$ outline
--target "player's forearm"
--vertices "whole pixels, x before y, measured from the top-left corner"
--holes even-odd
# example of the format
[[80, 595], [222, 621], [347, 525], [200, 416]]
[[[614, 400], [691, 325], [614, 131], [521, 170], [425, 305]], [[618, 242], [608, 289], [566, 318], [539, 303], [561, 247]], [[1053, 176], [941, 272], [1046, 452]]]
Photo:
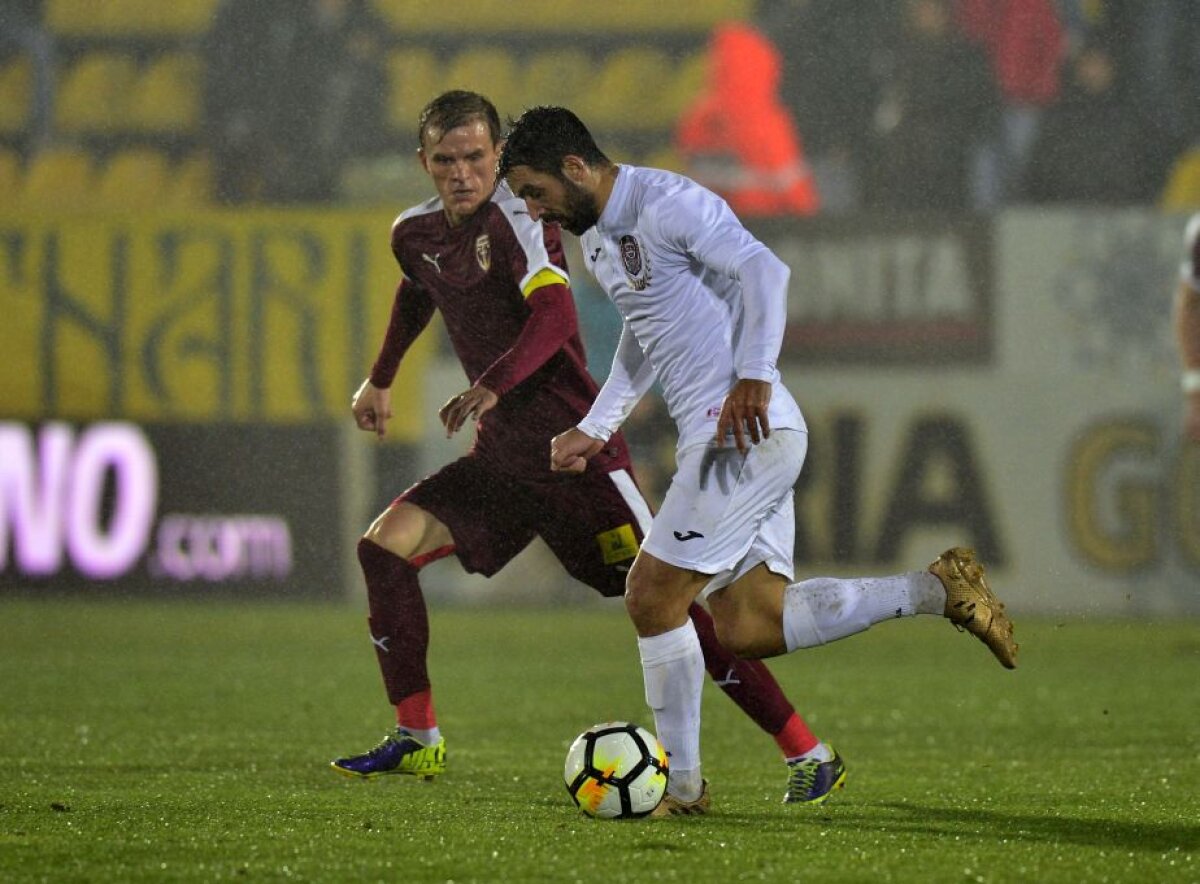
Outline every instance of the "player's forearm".
[[517, 386], [545, 364], [566, 344], [578, 327], [572, 296], [566, 285], [547, 285], [534, 291], [527, 300], [531, 313], [513, 346], [498, 359], [476, 380], [476, 384], [485, 387], [500, 396]]
[[610, 373], [588, 413], [578, 426], [580, 430], [593, 438], [607, 441], [619, 428], [654, 382], [653, 370], [627, 323], [623, 328]]
[[787, 294], [790, 269], [769, 250], [763, 249], [745, 262], [738, 271], [742, 289], [744, 316], [740, 340], [734, 356], [737, 378], [772, 382], [778, 377], [777, 363], [783, 340], [787, 316]]
[[370, 381], [373, 386], [383, 389], [390, 387], [404, 355], [428, 323], [434, 309], [403, 279], [397, 288], [387, 329], [378, 354], [370, 373]]

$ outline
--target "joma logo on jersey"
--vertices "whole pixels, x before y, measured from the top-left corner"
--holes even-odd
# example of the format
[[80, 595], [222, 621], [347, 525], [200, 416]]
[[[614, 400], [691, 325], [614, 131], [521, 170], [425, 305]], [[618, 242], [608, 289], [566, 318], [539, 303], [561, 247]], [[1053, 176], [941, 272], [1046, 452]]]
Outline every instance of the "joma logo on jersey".
[[477, 262], [481, 269], [486, 272], [490, 267], [490, 240], [488, 234], [482, 234], [475, 239], [475, 254]]
[[628, 277], [631, 287], [636, 291], [642, 291], [648, 286], [650, 279], [649, 266], [635, 237], [628, 234], [622, 236], [619, 241], [619, 248], [623, 265]]

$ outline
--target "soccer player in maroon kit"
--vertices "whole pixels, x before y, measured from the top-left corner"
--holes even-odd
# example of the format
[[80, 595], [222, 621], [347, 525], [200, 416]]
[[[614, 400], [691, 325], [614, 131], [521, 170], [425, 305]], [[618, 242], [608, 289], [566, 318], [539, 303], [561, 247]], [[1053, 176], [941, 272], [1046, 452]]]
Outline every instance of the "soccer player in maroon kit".
[[[496, 182], [501, 123], [493, 104], [476, 93], [452, 90], [431, 101], [419, 118], [420, 161], [435, 185], [437, 196], [401, 214], [393, 226], [391, 244], [402, 273], [384, 343], [370, 375], [354, 396], [353, 411], [358, 427], [383, 435], [391, 411], [389, 388], [403, 355], [438, 309], [471, 386], [447, 402], [438, 413], [449, 435], [460, 430], [468, 418], [476, 420], [476, 437], [469, 453], [405, 490], [371, 525], [357, 547], [367, 587], [370, 631], [389, 701], [395, 706], [397, 727], [369, 752], [332, 761], [334, 770], [353, 777], [405, 774], [429, 778], [445, 771], [445, 742], [438, 728], [426, 664], [430, 628], [418, 573], [429, 562], [454, 554], [468, 571], [491, 576], [539, 535], [571, 575], [610, 598], [623, 595], [625, 576], [652, 516], [631, 475], [625, 439], [615, 434], [579, 478], [550, 471], [549, 440], [584, 418], [598, 389], [587, 370], [558, 226], [532, 221], [523, 203]], [[786, 759], [795, 761], [820, 746], [762, 662], [736, 659], [717, 642], [710, 615], [694, 604], [689, 611], [699, 635], [707, 671], [756, 724], [774, 737]], [[806, 791], [790, 776], [785, 802], [818, 803], [829, 796]]]

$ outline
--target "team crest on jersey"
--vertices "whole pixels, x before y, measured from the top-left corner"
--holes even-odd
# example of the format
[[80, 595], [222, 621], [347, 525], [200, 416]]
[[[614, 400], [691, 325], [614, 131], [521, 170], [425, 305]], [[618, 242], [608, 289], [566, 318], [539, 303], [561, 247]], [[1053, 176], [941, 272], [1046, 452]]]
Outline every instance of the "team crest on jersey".
[[477, 262], [481, 269], [486, 272], [490, 266], [491, 251], [490, 248], [490, 239], [488, 234], [482, 234], [475, 239], [475, 254]]
[[626, 233], [619, 239], [619, 248], [624, 268], [627, 274], [631, 287], [636, 291], [641, 291], [646, 288], [650, 280], [649, 266], [635, 237]]

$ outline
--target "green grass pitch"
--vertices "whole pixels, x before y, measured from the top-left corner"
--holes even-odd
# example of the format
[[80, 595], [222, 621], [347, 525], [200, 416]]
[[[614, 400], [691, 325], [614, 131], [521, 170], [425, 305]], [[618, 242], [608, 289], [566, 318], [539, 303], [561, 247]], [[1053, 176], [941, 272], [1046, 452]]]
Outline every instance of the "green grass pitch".
[[1200, 622], [1017, 621], [1022, 668], [1005, 672], [976, 641], [931, 617], [883, 624], [862, 636], [774, 661], [773, 670], [815, 731], [838, 746], [849, 766], [848, 788], [820, 809], [782, 806], [785, 772], [774, 746], [711, 685], [706, 687], [702, 746], [715, 810], [708, 818], [614, 822], [586, 820], [571, 806], [560, 779], [569, 740], [593, 722], [618, 718], [654, 724], [643, 702], [634, 636], [619, 606], [573, 606], [549, 610], [434, 609], [431, 668], [450, 770], [433, 784], [398, 778], [369, 783], [347, 781], [327, 769], [332, 756], [372, 745], [391, 724], [359, 606], [0, 600], [0, 882], [201, 881], [605, 882], [634, 881], [1200, 882]]

